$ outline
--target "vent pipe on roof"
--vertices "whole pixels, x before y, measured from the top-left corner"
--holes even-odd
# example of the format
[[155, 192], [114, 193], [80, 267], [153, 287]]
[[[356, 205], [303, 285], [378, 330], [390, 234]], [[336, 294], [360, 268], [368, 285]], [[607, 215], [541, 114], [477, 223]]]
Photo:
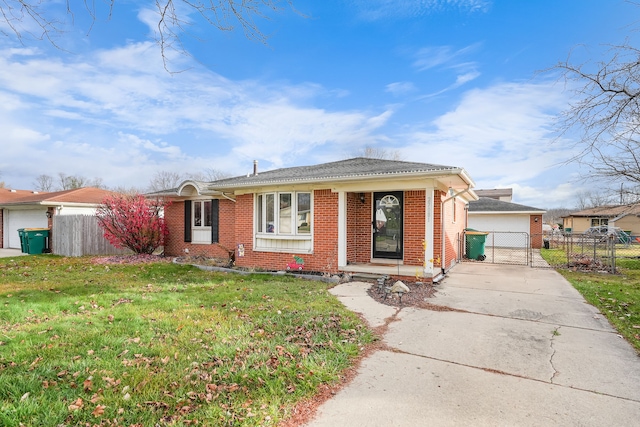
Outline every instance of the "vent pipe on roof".
[[259, 161], [255, 160], [253, 162], [253, 175], [256, 176], [258, 175], [258, 162]]

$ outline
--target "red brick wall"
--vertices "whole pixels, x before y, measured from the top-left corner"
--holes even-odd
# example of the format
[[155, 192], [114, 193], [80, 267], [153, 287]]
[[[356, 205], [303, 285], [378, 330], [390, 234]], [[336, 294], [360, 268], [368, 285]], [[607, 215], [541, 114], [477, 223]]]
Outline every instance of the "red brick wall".
[[[364, 205], [360, 200], [359, 193], [347, 193], [347, 262], [352, 263], [367, 263], [371, 261], [372, 241], [372, 193], [364, 193], [365, 199]], [[404, 244], [403, 265], [411, 265], [422, 266], [424, 261], [424, 251], [422, 243], [425, 235], [425, 217], [426, 191], [410, 191], [404, 192], [404, 217], [403, 221], [404, 235], [403, 246]]]
[[[295, 254], [304, 258], [306, 270], [334, 273], [338, 272], [338, 194], [327, 189], [313, 191], [313, 213], [314, 246], [312, 254], [300, 254], [258, 251], [253, 250], [253, 234], [254, 194], [237, 196], [235, 204], [227, 200], [220, 200], [220, 244], [207, 245], [184, 243], [184, 202], [175, 202], [165, 210], [165, 218], [169, 225], [171, 232], [165, 246], [165, 254], [173, 256], [184, 255], [184, 249], [189, 248], [189, 255], [199, 255], [221, 257], [227, 255], [226, 249], [237, 251], [237, 244], [244, 244], [244, 256], [240, 257], [236, 252], [236, 265], [240, 267], [259, 268], [267, 270], [284, 269], [287, 263], [292, 261]], [[371, 260], [372, 230], [371, 225], [372, 207], [372, 193], [365, 193], [365, 203], [361, 203], [359, 193], [348, 193], [346, 197], [347, 207], [347, 262], [367, 263]], [[425, 233], [426, 192], [422, 190], [404, 192], [404, 265], [422, 266], [424, 260], [423, 242]], [[451, 225], [451, 210], [449, 201], [446, 211], [448, 217], [445, 221], [447, 234], [446, 245], [448, 262], [457, 257], [457, 234], [465, 227], [464, 214], [464, 203], [458, 202], [456, 223]], [[434, 258], [441, 257], [440, 201], [447, 195], [443, 192], [435, 192], [434, 205]], [[434, 259], [434, 266], [440, 268], [438, 260]]]
[[347, 263], [367, 263], [371, 261], [372, 247], [372, 205], [372, 193], [363, 193], [365, 198], [364, 204], [360, 200], [360, 193], [347, 193]]
[[404, 253], [403, 265], [409, 265], [422, 266], [424, 261], [424, 251], [423, 242], [425, 238], [425, 223], [426, 193], [423, 189], [418, 191], [408, 191], [404, 192]]
[[175, 201], [165, 209], [165, 220], [169, 227], [170, 233], [165, 242], [165, 255], [170, 256], [186, 256], [185, 249], [189, 250], [188, 255], [193, 256], [202, 256], [222, 258], [227, 258], [229, 255], [228, 251], [233, 251], [235, 247], [235, 229], [237, 225], [235, 218], [235, 212], [236, 208], [235, 203], [227, 199], [220, 199], [219, 204], [219, 243], [209, 244], [196, 244], [188, 242], [184, 242], [184, 201]]
[[236, 207], [236, 243], [244, 245], [244, 257], [236, 256], [236, 265], [240, 267], [255, 268], [261, 268], [267, 270], [284, 269], [287, 263], [293, 261], [293, 255], [299, 255], [305, 260], [305, 270], [338, 273], [338, 255], [337, 251], [338, 233], [338, 194], [328, 190], [315, 190], [313, 194], [313, 220], [314, 246], [312, 254], [301, 254], [259, 251], [253, 251], [253, 195], [238, 196]]
[[532, 247], [536, 249], [541, 249], [543, 241], [542, 236], [542, 214], [538, 215], [530, 215], [530, 229], [531, 243]]

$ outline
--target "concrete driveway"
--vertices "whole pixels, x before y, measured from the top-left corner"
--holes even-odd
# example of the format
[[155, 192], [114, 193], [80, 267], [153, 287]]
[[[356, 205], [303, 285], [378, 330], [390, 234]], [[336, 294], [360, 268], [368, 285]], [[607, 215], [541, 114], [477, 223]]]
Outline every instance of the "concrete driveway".
[[396, 315], [383, 339], [388, 346], [364, 360], [355, 379], [321, 407], [308, 427], [351, 426], [541, 426], [552, 425], [573, 426], [636, 425], [640, 424], [640, 358], [629, 344], [621, 338], [597, 310], [586, 303], [579, 293], [555, 271], [528, 267], [465, 263], [455, 267], [438, 287], [438, 292], [431, 302], [452, 310], [442, 311], [407, 308], [397, 309], [379, 305], [366, 295], [367, 284], [353, 283], [338, 286], [332, 290], [348, 308], [363, 314], [373, 326], [383, 324], [385, 318]]
[[23, 253], [18, 249], [14, 249], [0, 248], [0, 258], [6, 257], [10, 257], [23, 256], [28, 254]]

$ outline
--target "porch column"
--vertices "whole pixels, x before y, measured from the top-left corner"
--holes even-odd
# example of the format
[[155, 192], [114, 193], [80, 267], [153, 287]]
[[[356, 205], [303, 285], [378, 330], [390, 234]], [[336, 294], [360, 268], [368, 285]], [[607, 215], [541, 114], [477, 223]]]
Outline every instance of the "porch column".
[[345, 191], [339, 191], [338, 194], [338, 261], [338, 268], [344, 268], [347, 264], [347, 215], [347, 195]]
[[434, 265], [434, 224], [435, 226], [434, 217], [434, 190], [427, 188], [425, 192], [426, 199], [425, 202], [425, 222], [424, 255], [423, 272], [425, 278], [429, 278], [433, 277]]

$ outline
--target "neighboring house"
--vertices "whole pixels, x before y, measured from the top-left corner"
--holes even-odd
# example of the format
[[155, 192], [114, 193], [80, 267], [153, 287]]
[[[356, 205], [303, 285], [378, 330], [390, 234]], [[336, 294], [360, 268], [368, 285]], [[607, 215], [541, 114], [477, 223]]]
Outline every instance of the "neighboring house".
[[258, 173], [255, 161], [253, 174], [211, 182], [185, 181], [176, 189], [152, 194], [147, 197], [164, 196], [173, 201], [164, 211], [170, 232], [165, 247], [165, 255], [178, 256], [186, 254], [219, 257], [235, 256], [235, 266], [271, 270], [283, 270], [295, 255], [303, 259], [305, 270], [331, 273], [350, 272], [384, 274], [400, 277], [424, 277], [427, 281], [452, 267], [459, 258], [459, 239], [466, 224], [466, 203], [477, 198], [472, 190], [474, 183], [463, 168], [430, 164], [363, 158], [356, 158], [325, 164], [281, 169]]
[[634, 204], [628, 205], [618, 205], [597, 207], [571, 213], [570, 215], [562, 217], [563, 221], [563, 228], [574, 233], [582, 233], [591, 227], [604, 226], [618, 227], [625, 231], [630, 231], [633, 236], [640, 236], [640, 205]]
[[39, 192], [22, 190], [0, 189], [0, 247], [21, 249], [18, 229], [25, 228], [51, 228], [52, 222], [51, 218], [55, 215], [76, 215], [80, 214], [91, 215], [95, 214], [97, 207], [106, 196], [114, 194], [110, 191], [89, 187], [55, 192]]
[[474, 190], [477, 196], [481, 198], [485, 197], [503, 201], [508, 202], [512, 202], [513, 190], [510, 188], [506, 188], [504, 189], [480, 189]]
[[495, 232], [493, 236], [489, 236], [488, 244], [504, 247], [522, 247], [530, 242], [531, 247], [540, 248], [543, 242], [542, 235], [542, 215], [546, 212], [541, 209], [486, 197], [481, 197], [476, 201], [469, 202], [468, 223], [470, 228], [482, 231]]

